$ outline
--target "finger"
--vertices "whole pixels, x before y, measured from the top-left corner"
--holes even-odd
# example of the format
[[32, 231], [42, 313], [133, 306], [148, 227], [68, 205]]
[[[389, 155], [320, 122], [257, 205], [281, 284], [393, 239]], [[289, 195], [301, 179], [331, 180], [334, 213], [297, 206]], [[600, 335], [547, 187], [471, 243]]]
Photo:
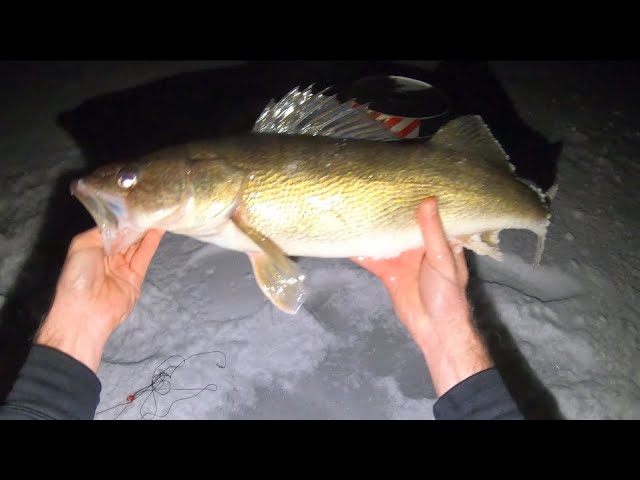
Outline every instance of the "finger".
[[444, 273], [451, 274], [455, 273], [455, 263], [451, 247], [444, 231], [438, 208], [437, 202], [435, 198], [431, 197], [424, 200], [420, 206], [419, 213], [419, 217], [421, 229], [425, 246], [425, 258], [428, 263], [436, 267]]
[[462, 284], [466, 286], [469, 277], [468, 268], [465, 256], [462, 247], [458, 250], [454, 249], [453, 255], [456, 267], [457, 277]]
[[81, 250], [88, 248], [93, 248], [98, 247], [102, 248], [103, 244], [100, 229], [96, 226], [73, 237], [69, 247], [69, 253], [75, 252]]
[[132, 257], [130, 263], [130, 267], [141, 279], [145, 276], [152, 259], [159, 245], [164, 234], [164, 231], [158, 230], [151, 230], [144, 236]]
[[120, 254], [124, 257], [124, 261], [127, 265], [131, 265], [131, 261], [133, 258], [136, 252], [140, 246], [143, 238], [140, 238], [139, 240], [129, 246], [125, 251]]
[[351, 260], [358, 265], [376, 275], [377, 275], [383, 267], [383, 260], [375, 259], [368, 257], [352, 257]]
[[396, 257], [381, 259], [375, 259], [367, 257], [352, 257], [352, 261], [366, 269], [381, 279], [384, 283], [390, 283], [395, 278], [410, 276], [414, 271], [416, 274], [420, 266], [422, 256], [425, 254], [423, 248], [419, 248], [403, 252], [403, 253]]
[[419, 248], [403, 252], [399, 257], [390, 262], [387, 268], [382, 271], [379, 276], [388, 288], [404, 288], [407, 286], [406, 282], [413, 284], [417, 281], [424, 253], [424, 248]]

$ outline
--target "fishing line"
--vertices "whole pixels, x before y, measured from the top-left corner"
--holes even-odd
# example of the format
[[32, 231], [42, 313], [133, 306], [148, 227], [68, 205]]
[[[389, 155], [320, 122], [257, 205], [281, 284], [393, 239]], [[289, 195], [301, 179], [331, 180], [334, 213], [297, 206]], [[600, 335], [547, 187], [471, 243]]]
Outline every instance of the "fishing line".
[[[150, 385], [141, 388], [128, 396], [126, 401], [114, 406], [107, 408], [96, 413], [98, 415], [118, 408], [123, 407], [121, 411], [113, 418], [116, 419], [135, 401], [146, 394], [144, 400], [140, 406], [140, 416], [141, 420], [166, 417], [175, 403], [185, 400], [191, 399], [201, 394], [206, 390], [214, 392], [217, 391], [217, 385], [211, 383], [201, 388], [172, 388], [171, 383], [172, 377], [177, 370], [182, 367], [192, 358], [199, 356], [215, 354], [219, 354], [223, 356], [223, 363], [216, 362], [217, 368], [226, 368], [227, 361], [225, 352], [214, 350], [194, 354], [185, 358], [181, 355], [173, 355], [167, 358], [154, 369]], [[173, 401], [169, 406], [166, 412], [160, 415], [157, 414], [158, 406], [156, 395], [167, 395], [171, 390], [180, 391], [186, 391], [197, 392]], [[143, 413], [143, 409], [150, 399], [153, 411]], [[172, 364], [165, 367], [161, 368], [164, 364], [178, 358], [181, 359], [177, 364]]]

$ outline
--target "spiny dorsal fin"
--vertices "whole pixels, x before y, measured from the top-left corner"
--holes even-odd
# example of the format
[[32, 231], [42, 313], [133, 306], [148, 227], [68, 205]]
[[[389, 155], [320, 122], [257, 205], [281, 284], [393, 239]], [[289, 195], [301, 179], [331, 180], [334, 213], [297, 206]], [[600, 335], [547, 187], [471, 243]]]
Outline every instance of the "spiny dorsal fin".
[[252, 131], [256, 133], [272, 133], [294, 135], [326, 136], [330, 137], [390, 141], [400, 140], [389, 128], [369, 115], [366, 104], [354, 107], [351, 102], [340, 103], [335, 96], [324, 96], [326, 90], [313, 94], [311, 86], [302, 91], [297, 87], [291, 91], [278, 102], [271, 101], [265, 108], [256, 121]]
[[510, 162], [508, 156], [491, 132], [480, 116], [474, 115], [470, 115], [457, 118], [449, 122], [437, 131], [432, 138], [430, 142], [432, 145], [444, 147], [462, 153], [481, 158], [514, 172], [515, 168]]

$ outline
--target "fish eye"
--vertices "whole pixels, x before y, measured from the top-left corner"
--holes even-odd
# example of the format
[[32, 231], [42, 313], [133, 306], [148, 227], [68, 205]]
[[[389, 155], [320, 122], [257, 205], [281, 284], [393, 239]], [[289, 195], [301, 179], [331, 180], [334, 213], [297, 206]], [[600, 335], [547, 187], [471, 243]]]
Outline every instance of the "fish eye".
[[119, 186], [124, 189], [128, 189], [134, 186], [137, 182], [138, 176], [136, 171], [131, 169], [124, 169], [119, 172], [117, 181]]

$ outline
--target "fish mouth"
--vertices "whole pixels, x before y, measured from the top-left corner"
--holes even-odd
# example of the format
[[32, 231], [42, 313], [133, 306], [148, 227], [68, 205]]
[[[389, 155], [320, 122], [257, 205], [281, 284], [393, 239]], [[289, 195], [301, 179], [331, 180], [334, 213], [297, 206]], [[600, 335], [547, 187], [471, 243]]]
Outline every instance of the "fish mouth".
[[105, 224], [117, 229], [119, 224], [119, 219], [126, 210], [123, 200], [115, 196], [103, 193], [92, 187], [81, 179], [72, 182], [70, 189], [72, 195], [76, 197], [89, 212], [98, 226]]
[[125, 233], [128, 229], [127, 223], [127, 210], [126, 205], [123, 199], [117, 196], [106, 193], [92, 186], [82, 179], [72, 181], [70, 188], [70, 193], [77, 198], [90, 214], [101, 232], [105, 251], [107, 255], [120, 251], [128, 246], [124, 244], [122, 240], [126, 237]]

